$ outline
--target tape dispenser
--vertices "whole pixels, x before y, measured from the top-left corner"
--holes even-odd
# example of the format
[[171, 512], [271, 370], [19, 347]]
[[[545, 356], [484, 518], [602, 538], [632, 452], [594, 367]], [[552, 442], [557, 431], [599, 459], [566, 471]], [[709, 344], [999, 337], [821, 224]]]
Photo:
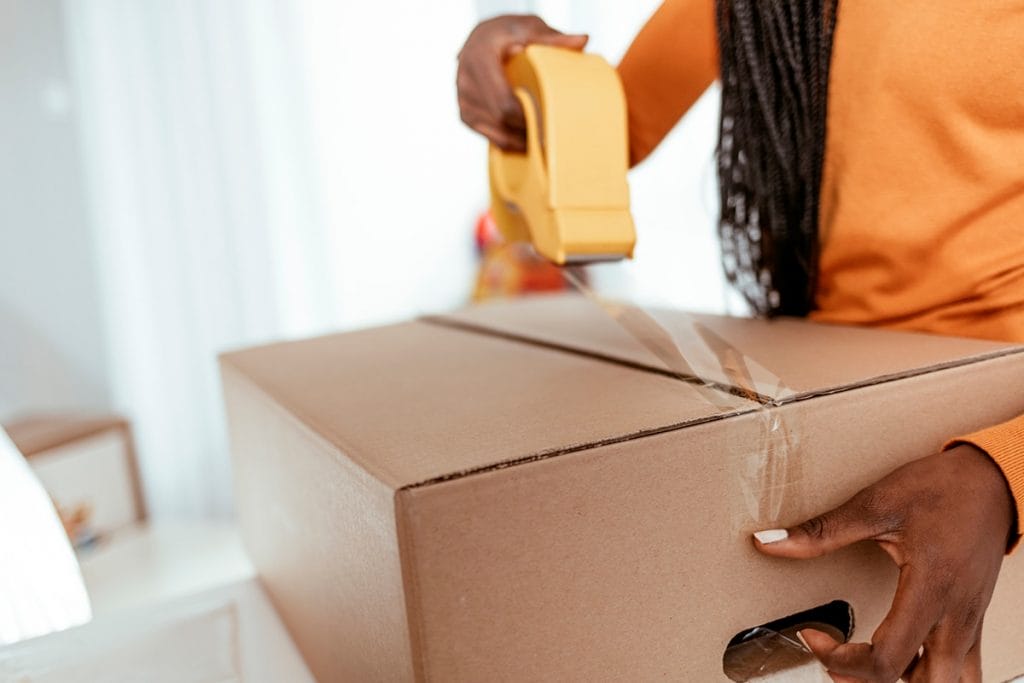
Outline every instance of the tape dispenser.
[[558, 265], [632, 258], [636, 238], [626, 177], [628, 169], [628, 126], [624, 91], [615, 69], [600, 56], [533, 44], [509, 60], [505, 68], [515, 95], [522, 105], [526, 124], [526, 153], [506, 152], [492, 144], [488, 153], [492, 214], [505, 240], [531, 242], [538, 253]]

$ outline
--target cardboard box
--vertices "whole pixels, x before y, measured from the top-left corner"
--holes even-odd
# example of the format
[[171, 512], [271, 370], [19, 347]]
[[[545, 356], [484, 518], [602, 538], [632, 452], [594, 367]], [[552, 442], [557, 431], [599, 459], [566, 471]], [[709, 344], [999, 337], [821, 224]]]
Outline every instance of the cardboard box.
[[84, 546], [99, 538], [105, 537], [145, 518], [146, 512], [130, 426], [123, 417], [104, 415], [38, 415], [20, 419], [5, 426], [10, 437], [28, 462], [57, 507], [71, 539], [76, 547]]
[[[748, 534], [757, 528], [792, 524], [836, 505], [904, 462], [935, 452], [948, 438], [1024, 413], [1024, 349], [1004, 344], [795, 322], [658, 314], [665, 326], [686, 344], [686, 360], [708, 383], [680, 381], [664, 369], [655, 329], [642, 345], [599, 307], [572, 296], [479, 306], [450, 316], [231, 353], [221, 359], [236, 473], [238, 513], [251, 557], [313, 673], [321, 681], [723, 680], [723, 652], [734, 635], [761, 624], [841, 598], [856, 612], [856, 638], [866, 639], [889, 608], [896, 571], [882, 551], [867, 543], [812, 562], [774, 560], [756, 554]], [[986, 680], [1003, 680], [1024, 671], [1024, 561], [1008, 559], [985, 623]]]

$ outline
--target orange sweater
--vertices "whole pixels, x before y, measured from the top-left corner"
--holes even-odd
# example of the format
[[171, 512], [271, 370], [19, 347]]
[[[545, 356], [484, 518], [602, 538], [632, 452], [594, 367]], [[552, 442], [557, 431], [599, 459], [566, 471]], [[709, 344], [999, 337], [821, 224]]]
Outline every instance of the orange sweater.
[[[820, 225], [822, 244], [815, 319], [1024, 343], [1024, 69], [1019, 58], [1024, 12], [1018, 0], [991, 0], [982, 3], [936, 0], [926, 5], [885, 0], [840, 0], [833, 48]], [[640, 32], [619, 67], [629, 104], [631, 160], [636, 164], [648, 155], [718, 74], [713, 0], [667, 0]], [[1024, 416], [961, 439], [987, 451], [1004, 471], [1016, 501], [1019, 520], [1024, 520]]]

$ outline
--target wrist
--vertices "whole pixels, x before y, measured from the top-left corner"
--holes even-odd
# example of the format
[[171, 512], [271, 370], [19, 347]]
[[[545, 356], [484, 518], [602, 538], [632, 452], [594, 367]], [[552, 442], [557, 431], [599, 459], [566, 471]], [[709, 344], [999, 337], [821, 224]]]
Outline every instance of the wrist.
[[977, 493], [992, 502], [994, 519], [1000, 521], [1000, 528], [1006, 530], [1007, 547], [1013, 545], [1019, 533], [1016, 503], [1008, 481], [998, 463], [985, 451], [970, 443], [961, 443], [949, 449], [944, 455], [957, 457], [965, 468], [965, 482], [977, 482], [978, 489]]

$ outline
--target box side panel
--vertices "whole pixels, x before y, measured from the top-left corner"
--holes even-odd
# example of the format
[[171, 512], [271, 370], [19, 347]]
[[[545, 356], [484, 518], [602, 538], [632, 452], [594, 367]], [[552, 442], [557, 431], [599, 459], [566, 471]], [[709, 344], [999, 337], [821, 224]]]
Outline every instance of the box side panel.
[[321, 681], [396, 681], [413, 679], [394, 514], [394, 492], [351, 462], [281, 408], [230, 366], [222, 366], [232, 448], [238, 518], [247, 550], [281, 616], [314, 675]]
[[[749, 483], [761, 455], [759, 418], [749, 415], [407, 491], [404, 519], [417, 586], [424, 677], [430, 681], [607, 680], [725, 680], [721, 662], [726, 644], [738, 631], [836, 599], [849, 600], [857, 613], [856, 639], [867, 640], [887, 610], [895, 584], [895, 567], [878, 547], [865, 544], [807, 562], [774, 560], [755, 553], [748, 534], [756, 528], [796, 523], [839, 503], [900, 464], [936, 451], [948, 437], [1024, 413], [1024, 363], [1005, 357], [973, 366], [820, 398], [778, 409], [793, 433], [786, 462], [772, 462], [773, 484], [758, 490]], [[1019, 557], [1009, 559], [986, 623], [986, 680], [1003, 680], [1024, 670], [1024, 648], [1020, 647], [1019, 615], [1024, 613], [1024, 575]], [[773, 497], [777, 504], [767, 508], [743, 492]]]

